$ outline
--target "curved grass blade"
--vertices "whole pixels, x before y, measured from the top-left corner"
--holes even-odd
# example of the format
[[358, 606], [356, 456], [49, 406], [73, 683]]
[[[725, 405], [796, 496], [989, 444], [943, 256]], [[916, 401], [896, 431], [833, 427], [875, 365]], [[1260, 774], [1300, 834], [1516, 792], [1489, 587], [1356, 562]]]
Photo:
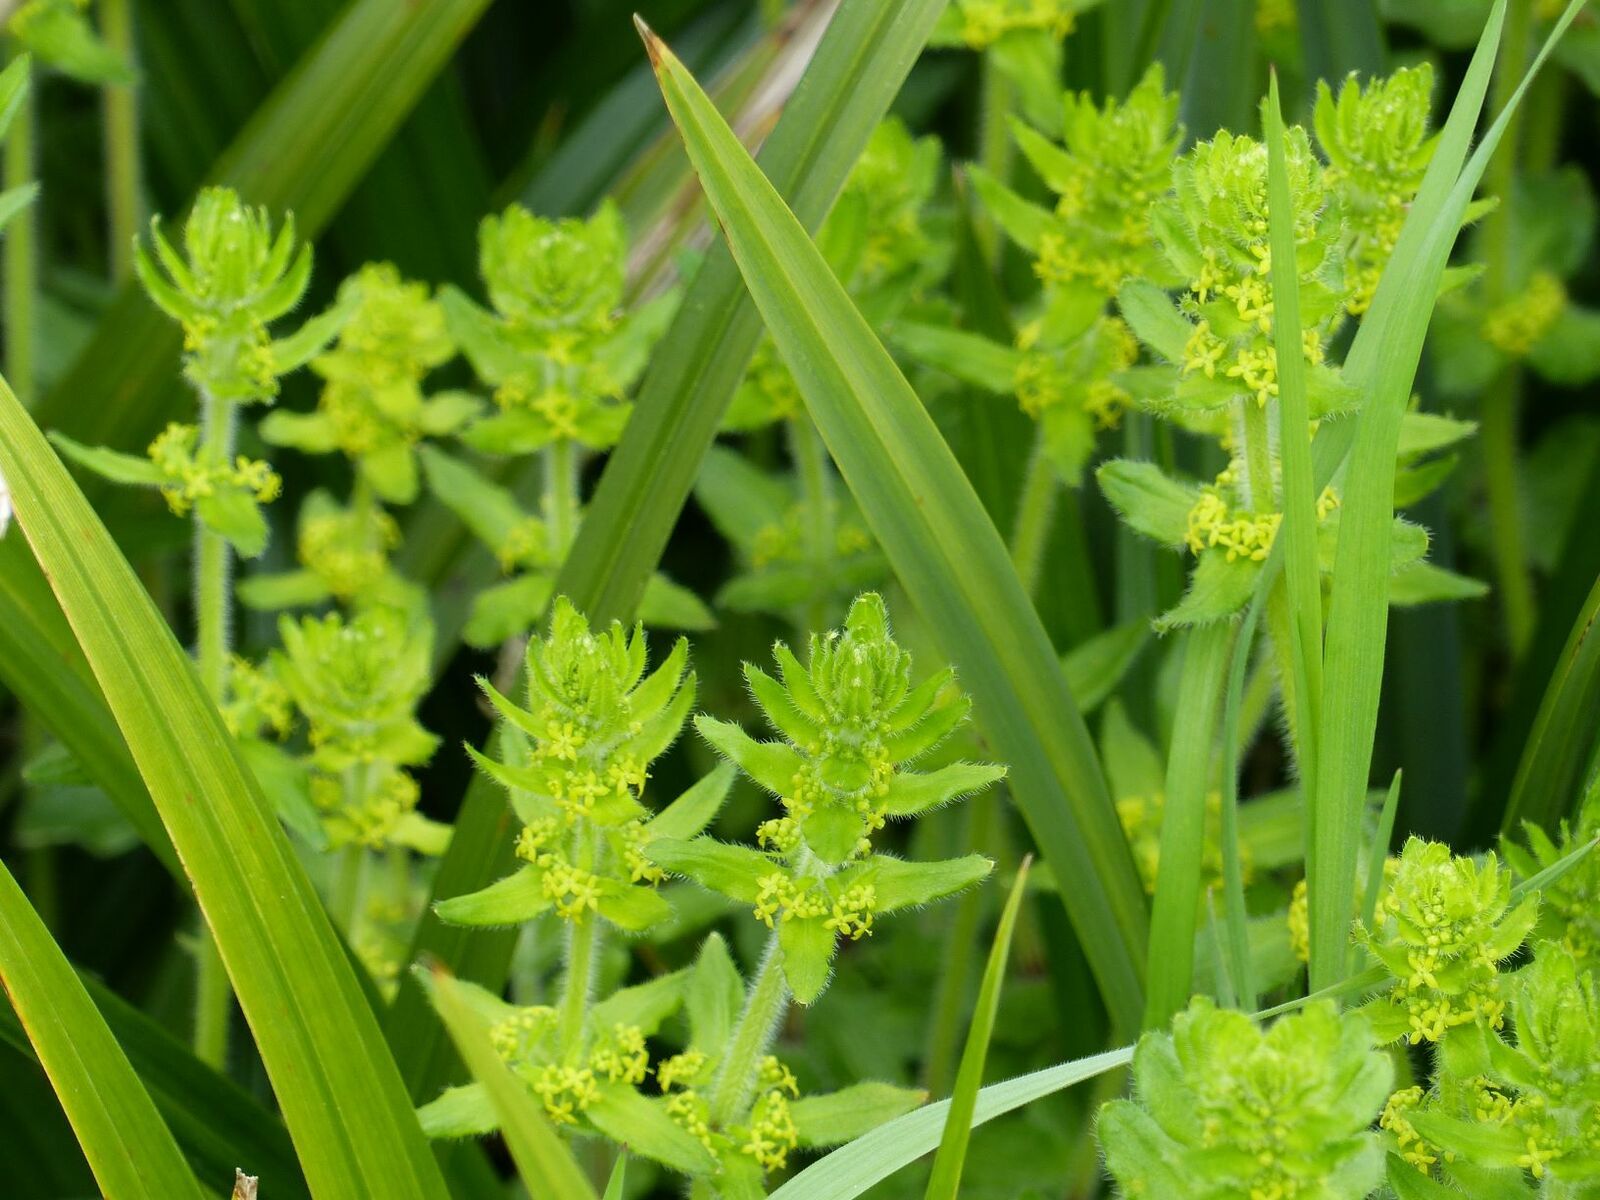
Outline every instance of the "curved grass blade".
[[1025, 856], [1012, 885], [1011, 894], [1003, 910], [983, 978], [939, 1146], [925, 1196], [927, 1200], [957, 1200], [989, 1044], [997, 1017], [1013, 933], [1023, 898], [1031, 859]]
[[157, 1109], [69, 963], [7, 869], [0, 864], [0, 979], [52, 1084], [104, 1195], [130, 1200], [199, 1200], [202, 1192]]
[[184, 887], [188, 885], [163, 825], [59, 605], [20, 537], [0, 540], [0, 678], [35, 719], [67, 748], [95, 784], [116, 803], [146, 844]]
[[460, 994], [461, 985], [445, 971], [434, 966], [429, 986], [436, 1009], [474, 1078], [483, 1085], [499, 1120], [500, 1130], [529, 1194], [544, 1200], [595, 1200], [595, 1192], [526, 1084], [513, 1073], [491, 1045], [488, 1024]]
[[1161, 1028], [1188, 1002], [1193, 982], [1196, 923], [1200, 908], [1206, 796], [1212, 780], [1211, 766], [1235, 631], [1231, 622], [1221, 621], [1186, 631], [1174, 729], [1166, 769], [1164, 811], [1147, 961], [1148, 988], [1144, 1018], [1145, 1029]]
[[[236, 1165], [243, 1165], [266, 1181], [270, 1195], [280, 1200], [308, 1200], [309, 1196], [288, 1135], [280, 1119], [229, 1079], [204, 1064], [166, 1030], [90, 976], [79, 975], [82, 984], [164, 1120], [194, 1172], [203, 1180], [225, 1180]], [[31, 1057], [35, 1054], [24, 1030], [13, 1014], [0, 1008], [0, 1038]]]
[[1234, 644], [1224, 703], [1221, 739], [1221, 830], [1224, 898], [1223, 915], [1224, 943], [1238, 1006], [1253, 1011], [1257, 1001], [1248, 942], [1248, 920], [1240, 845], [1238, 782], [1240, 746], [1240, 715], [1251, 653], [1265, 598], [1259, 594], [1253, 599]]
[[[771, 1194], [770, 1200], [854, 1200], [898, 1170], [939, 1146], [952, 1102], [940, 1101], [882, 1125], [806, 1168]], [[1134, 1048], [1126, 1047], [1070, 1062], [985, 1087], [978, 1094], [970, 1123], [975, 1127], [1048, 1095], [1130, 1064]]]
[[609, 1181], [602, 1200], [624, 1200], [626, 1181], [626, 1169], [627, 1157], [624, 1153], [619, 1156]]
[[1552, 829], [1577, 803], [1582, 786], [1582, 773], [1593, 756], [1597, 733], [1595, 715], [1600, 709], [1600, 579], [1596, 581], [1572, 629], [1547, 688], [1517, 770], [1504, 816], [1503, 832], [1513, 836], [1524, 821]]
[[[234, 186], [249, 202], [294, 211], [299, 234], [309, 241], [326, 226], [487, 6], [490, 0], [432, 0], [425, 4], [397, 4], [390, 0], [358, 0], [345, 9], [275, 90], [206, 175], [209, 182]], [[61, 382], [39, 402], [38, 421], [91, 444], [128, 448], [143, 445], [165, 421], [166, 384], [173, 376], [182, 337], [176, 325], [157, 311], [134, 282], [121, 288], [93, 337]]]
[[[633, 417], [612, 455], [586, 513], [583, 530], [561, 572], [557, 587], [594, 621], [630, 618], [693, 486], [700, 464], [759, 340], [762, 326], [727, 248], [719, 242], [710, 252], [687, 291], [675, 321], [660, 342], [638, 396]], [[882, 120], [929, 34], [946, 0], [843, 0], [800, 87], [758, 158], [807, 229], [817, 229], [876, 125]]]
[[[677, 317], [655, 352], [627, 429], [600, 481], [557, 586], [594, 623], [630, 619], [688, 497], [701, 462], [760, 335], [761, 324], [725, 246], [715, 246], [688, 288]], [[802, 82], [761, 151], [760, 159], [811, 229], [819, 225], [916, 58], [946, 0], [846, 0], [835, 14]], [[435, 900], [476, 890], [508, 872], [513, 859], [510, 817], [502, 789], [478, 774], [469, 787], [435, 883]], [[414, 1100], [428, 1100], [449, 1079], [453, 1056], [419, 986], [404, 977], [386, 1025]], [[431, 912], [418, 925], [411, 960], [428, 953], [461, 976], [494, 987], [504, 980], [514, 936], [507, 931], [475, 932], [442, 924]]]
[[0, 383], [0, 471], [10, 484], [19, 522], [74, 629], [183, 863], [247, 1018], [312, 1189], [330, 1195], [444, 1196], [444, 1184], [349, 961], [281, 828], [181, 648], [55, 454], [6, 386]]
[[993, 524], [919, 400], [795, 218], [704, 93], [663, 44], [643, 31], [666, 99], [748, 287], [851, 491], [902, 584], [918, 604], [948, 659], [959, 669], [999, 757], [1010, 765], [1013, 790], [1040, 849], [1059, 879], [1072, 882], [1063, 896], [1095, 976], [1117, 1023], [1131, 1030], [1142, 1010], [1142, 962], [1146, 930], [1144, 897], [1086, 726], [1059, 670], [1052, 647]]
[[[1339, 441], [1350, 441], [1325, 643], [1325, 677], [1309, 856], [1312, 987], [1319, 990], [1341, 974], [1349, 915], [1353, 908], [1361, 807], [1369, 773], [1381, 689], [1388, 606], [1388, 538], [1394, 510], [1394, 469], [1400, 426], [1447, 260], [1475, 189], [1531, 81], [1582, 6], [1582, 0], [1571, 0], [1518, 88], [1454, 181], [1429, 171], [1346, 361], [1345, 378], [1367, 397], [1355, 422], [1332, 423], [1346, 428], [1327, 443], [1329, 457], [1339, 457]], [[1505, 0], [1498, 0], [1440, 142], [1440, 152], [1464, 153], [1482, 100], [1504, 16]]]

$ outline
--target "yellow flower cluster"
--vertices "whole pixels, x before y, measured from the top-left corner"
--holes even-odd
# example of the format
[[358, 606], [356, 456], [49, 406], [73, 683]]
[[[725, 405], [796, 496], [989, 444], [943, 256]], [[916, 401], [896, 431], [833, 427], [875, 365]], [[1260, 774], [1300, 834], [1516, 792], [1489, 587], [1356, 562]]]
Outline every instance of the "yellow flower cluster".
[[282, 480], [267, 463], [238, 456], [232, 466], [221, 460], [207, 462], [198, 450], [199, 428], [191, 424], [170, 423], [148, 448], [149, 458], [165, 477], [159, 488], [172, 512], [179, 516], [186, 515], [197, 501], [214, 496], [221, 489], [231, 488], [250, 493], [258, 503], [269, 503], [281, 493]]
[[586, 868], [575, 865], [558, 845], [561, 827], [556, 818], [550, 817], [523, 826], [514, 849], [517, 856], [539, 868], [541, 890], [563, 920], [576, 920], [598, 908], [600, 877]]
[[[419, 786], [408, 772], [395, 768], [384, 766], [377, 768], [378, 777], [356, 799], [349, 795], [340, 777], [318, 772], [311, 775], [310, 788], [313, 803], [323, 815], [325, 828], [333, 845], [359, 844], [372, 849], [383, 849], [401, 821], [416, 809], [420, 794]], [[352, 769], [364, 772], [367, 768], [357, 767]]]
[[960, 22], [960, 36], [969, 47], [976, 50], [986, 49], [1009, 33], [1028, 30], [1044, 30], [1059, 40], [1069, 35], [1075, 23], [1072, 6], [1062, 0], [957, 0]]
[[1036, 322], [1019, 330], [1018, 345], [1024, 352], [1014, 373], [1013, 388], [1023, 411], [1036, 419], [1054, 407], [1075, 404], [1088, 414], [1098, 429], [1114, 429], [1133, 401], [1128, 391], [1112, 381], [1113, 376], [1136, 363], [1140, 346], [1129, 327], [1120, 318], [1106, 317], [1097, 321], [1091, 333], [1065, 353], [1054, 347], [1037, 347], [1041, 327]]
[[599, 1037], [579, 1065], [546, 1062], [549, 1042], [559, 1021], [555, 1010], [545, 1006], [532, 1006], [519, 1009], [490, 1027], [491, 1044], [500, 1058], [522, 1076], [541, 1099], [549, 1118], [557, 1124], [572, 1125], [600, 1096], [600, 1080], [638, 1087], [648, 1075], [648, 1053], [643, 1032], [636, 1026], [618, 1023]]
[[1549, 271], [1539, 271], [1534, 274], [1522, 291], [1494, 308], [1485, 316], [1482, 329], [1485, 339], [1498, 350], [1514, 359], [1524, 357], [1546, 335], [1568, 305], [1567, 292], [1560, 279]]
[[1202, 493], [1188, 514], [1185, 536], [1186, 545], [1196, 554], [1212, 547], [1224, 547], [1230, 562], [1242, 557], [1259, 562], [1268, 558], [1283, 514], [1275, 512], [1248, 513], [1231, 508], [1216, 491], [1208, 489]]
[[264, 728], [279, 738], [288, 736], [293, 718], [292, 700], [287, 690], [271, 672], [235, 654], [231, 659], [228, 675], [226, 700], [220, 710], [226, 726], [234, 737], [254, 736]]
[[1439, 1158], [1438, 1148], [1425, 1141], [1411, 1123], [1408, 1115], [1419, 1107], [1425, 1094], [1422, 1086], [1413, 1086], [1395, 1091], [1389, 1098], [1379, 1119], [1379, 1126], [1394, 1135], [1401, 1158], [1426, 1175]]
[[837, 898], [831, 897], [822, 881], [793, 881], [782, 871], [775, 871], [759, 880], [759, 890], [753, 910], [755, 917], [770, 929], [787, 920], [825, 918], [824, 927], [837, 935], [855, 940], [871, 935], [877, 900], [875, 889], [869, 884], [857, 884], [843, 890]]

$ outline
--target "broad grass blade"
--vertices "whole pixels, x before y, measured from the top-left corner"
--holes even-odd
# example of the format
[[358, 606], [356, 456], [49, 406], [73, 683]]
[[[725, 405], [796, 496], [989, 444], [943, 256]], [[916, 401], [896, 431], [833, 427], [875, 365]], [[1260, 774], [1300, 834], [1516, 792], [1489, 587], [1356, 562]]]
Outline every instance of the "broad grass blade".
[[1144, 898], [1087, 729], [1057, 665], [1051, 644], [1012, 566], [1004, 544], [923, 406], [795, 218], [694, 80], [662, 43], [644, 31], [662, 90], [748, 287], [830, 451], [903, 586], [914, 598], [948, 658], [960, 671], [998, 756], [1010, 765], [1013, 791], [1043, 855], [1066, 886], [1064, 898], [1096, 979], [1117, 1022], [1131, 1030], [1143, 1008]]
[[8, 388], [0, 384], [0, 470], [12, 488], [17, 518], [78, 638], [187, 872], [251, 1029], [312, 1189], [332, 1195], [444, 1196], [444, 1184], [367, 1001], [316, 893], [187, 657], [61, 463]]
[[151, 1099], [73, 969], [7, 869], [0, 864], [0, 980], [47, 1073], [103, 1193], [121, 1200], [199, 1200], [203, 1193]]

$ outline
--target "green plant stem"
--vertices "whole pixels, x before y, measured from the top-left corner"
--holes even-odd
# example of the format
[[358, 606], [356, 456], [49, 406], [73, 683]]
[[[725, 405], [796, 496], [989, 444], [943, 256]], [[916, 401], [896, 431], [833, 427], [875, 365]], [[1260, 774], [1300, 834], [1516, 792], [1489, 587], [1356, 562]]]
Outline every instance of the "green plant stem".
[[545, 518], [548, 524], [553, 558], [557, 563], [564, 560], [576, 534], [579, 506], [576, 444], [571, 439], [561, 438], [549, 443], [544, 452], [545, 468], [544, 491]]
[[[198, 670], [204, 687], [213, 701], [220, 704], [224, 694], [231, 641], [230, 577], [231, 559], [229, 543], [195, 515], [195, 611]], [[231, 987], [210, 931], [202, 917], [197, 936], [197, 988], [194, 1031], [194, 1049], [200, 1060], [220, 1069], [227, 1063], [228, 1023], [232, 1000]], [[232, 460], [237, 428], [237, 407], [201, 393], [202, 455], [227, 461]]]
[[1271, 453], [1269, 414], [1266, 407], [1247, 397], [1242, 401], [1247, 483], [1251, 510], [1258, 513], [1272, 512], [1276, 509]]
[[[142, 188], [139, 148], [138, 88], [130, 84], [107, 84], [103, 89], [104, 143], [110, 272], [113, 283], [119, 284], [131, 277], [132, 247], [143, 219]], [[131, 64], [134, 60], [132, 0], [100, 0], [101, 33], [108, 46]]]
[[594, 978], [599, 956], [597, 952], [601, 932], [599, 919], [593, 915], [586, 915], [567, 923], [566, 964], [558, 1012], [557, 1041], [563, 1059], [571, 1063], [580, 1050], [584, 1022], [594, 983]]
[[715, 1127], [725, 1129], [742, 1115], [753, 1097], [762, 1059], [768, 1051], [786, 1010], [790, 994], [781, 966], [782, 953], [775, 929], [769, 939], [756, 975], [748, 989], [744, 1008], [732, 1034], [713, 1088], [710, 1105], [712, 1122]]
[[[36, 392], [36, 308], [39, 279], [37, 203], [26, 207], [8, 224], [3, 241], [4, 287], [5, 372], [12, 389], [26, 407], [32, 405]], [[36, 179], [35, 120], [36, 105], [32, 85], [27, 84], [3, 150], [3, 186], [8, 189], [32, 183]]]
[[[1532, 584], [1522, 532], [1518, 495], [1517, 432], [1521, 390], [1521, 365], [1513, 362], [1502, 370], [1483, 395], [1480, 436], [1484, 459], [1484, 479], [1490, 518], [1491, 548], [1507, 638], [1513, 657], [1520, 657], [1532, 635], [1536, 612]], [[1517, 110], [1485, 172], [1484, 190], [1501, 201], [1486, 218], [1483, 233], [1484, 276], [1483, 293], [1487, 306], [1494, 307], [1509, 298], [1512, 272], [1511, 208], [1519, 154], [1522, 111]], [[1510, 0], [1491, 97], [1492, 112], [1497, 115], [1505, 109], [1524, 72], [1530, 52], [1534, 0]]]
[[788, 420], [789, 443], [801, 487], [801, 502], [807, 541], [806, 551], [814, 572], [817, 588], [808, 607], [806, 619], [811, 629], [820, 630], [827, 625], [826, 591], [820, 580], [834, 557], [835, 539], [833, 487], [825, 449], [814, 423], [802, 411]]
[[1011, 555], [1025, 590], [1031, 599], [1036, 595], [1056, 506], [1058, 488], [1056, 474], [1048, 454], [1042, 430], [1036, 440], [1023, 482], [1011, 543]]

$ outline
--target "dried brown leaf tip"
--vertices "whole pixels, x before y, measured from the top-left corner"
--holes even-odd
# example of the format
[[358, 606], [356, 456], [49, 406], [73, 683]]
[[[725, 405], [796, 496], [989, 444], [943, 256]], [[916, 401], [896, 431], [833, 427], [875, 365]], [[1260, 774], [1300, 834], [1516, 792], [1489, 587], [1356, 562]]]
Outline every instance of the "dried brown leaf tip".
[[658, 37], [639, 14], [635, 14], [633, 19], [636, 28], [643, 41], [653, 68], [659, 68], [663, 57], [664, 45]]
[[236, 1178], [231, 1200], [258, 1200], [258, 1177], [248, 1176], [242, 1170], [236, 1169]]

